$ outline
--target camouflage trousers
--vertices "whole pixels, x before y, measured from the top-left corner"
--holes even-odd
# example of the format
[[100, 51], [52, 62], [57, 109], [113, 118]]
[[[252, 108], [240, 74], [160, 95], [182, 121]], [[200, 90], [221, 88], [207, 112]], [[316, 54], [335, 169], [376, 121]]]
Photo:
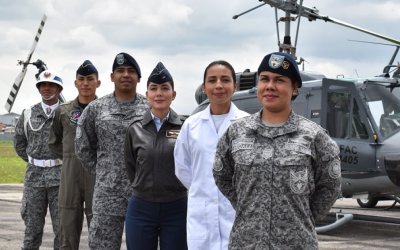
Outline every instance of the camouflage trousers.
[[124, 227], [125, 217], [117, 216], [113, 216], [94, 214], [90, 224], [89, 235], [89, 246], [91, 250], [119, 250], [121, 247], [123, 231]]
[[25, 224], [25, 232], [22, 250], [38, 250], [42, 243], [43, 230], [45, 223], [45, 219], [47, 212], [47, 207], [49, 207], [53, 231], [55, 236], [54, 239], [54, 250], [59, 250], [59, 235], [58, 204], [58, 186], [46, 188], [24, 186], [21, 211], [21, 216]]

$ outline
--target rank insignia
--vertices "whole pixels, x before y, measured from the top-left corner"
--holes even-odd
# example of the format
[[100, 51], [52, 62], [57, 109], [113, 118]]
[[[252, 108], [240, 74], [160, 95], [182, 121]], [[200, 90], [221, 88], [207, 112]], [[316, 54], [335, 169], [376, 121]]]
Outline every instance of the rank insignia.
[[290, 65], [290, 63], [286, 61], [285, 60], [282, 64], [282, 68], [284, 69], [288, 69]]
[[46, 108], [46, 115], [50, 116], [49, 115], [51, 114], [52, 110], [51, 108]]
[[180, 132], [180, 130], [167, 130], [166, 133], [166, 137], [169, 138], [177, 138]]
[[81, 115], [81, 112], [79, 111], [72, 111], [71, 113], [70, 120], [72, 123], [77, 124], [78, 120]]

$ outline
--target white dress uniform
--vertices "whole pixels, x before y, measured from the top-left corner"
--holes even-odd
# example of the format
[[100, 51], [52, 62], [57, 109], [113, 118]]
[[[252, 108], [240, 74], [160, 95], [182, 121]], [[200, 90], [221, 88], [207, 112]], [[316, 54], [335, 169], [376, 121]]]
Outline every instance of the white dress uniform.
[[217, 187], [214, 180], [212, 170], [215, 151], [217, 142], [232, 122], [249, 114], [240, 110], [231, 102], [230, 110], [217, 133], [212, 117], [209, 105], [205, 110], [190, 117], [186, 120], [182, 127], [176, 143], [174, 154], [175, 158], [175, 172], [177, 177], [186, 187], [189, 191], [188, 200], [187, 229], [187, 235], [188, 249], [211, 250], [215, 250], [228, 249], [229, 236], [235, 217], [235, 211], [228, 200], [222, 194]]

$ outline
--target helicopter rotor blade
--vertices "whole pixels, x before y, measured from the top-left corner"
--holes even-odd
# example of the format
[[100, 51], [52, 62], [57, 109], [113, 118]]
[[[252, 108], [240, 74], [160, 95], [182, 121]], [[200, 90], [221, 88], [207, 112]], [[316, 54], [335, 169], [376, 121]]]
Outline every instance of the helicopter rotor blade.
[[24, 77], [25, 77], [27, 70], [27, 65], [24, 65], [24, 66], [21, 73], [19, 74], [15, 80], [9, 95], [8, 99], [6, 103], [5, 108], [8, 112], [10, 112], [14, 103], [14, 102], [19, 90]]
[[22, 83], [27, 71], [27, 67], [31, 59], [33, 52], [34, 52], [38, 42], [44, 26], [47, 18], [48, 17], [44, 14], [38, 30], [29, 54], [28, 55], [27, 60], [24, 62], [20, 62], [20, 64], [23, 64], [23, 68], [21, 73], [19, 74], [14, 83], [11, 90], [7, 101], [5, 107], [8, 112], [10, 112], [14, 103]]
[[377, 37], [387, 41], [391, 42], [395, 44], [400, 45], [400, 41], [394, 39], [377, 33], [361, 28], [354, 25], [349, 24], [339, 20], [326, 16], [321, 18], [322, 20], [331, 22], [342, 26], [346, 27], [363, 32], [364, 33]]

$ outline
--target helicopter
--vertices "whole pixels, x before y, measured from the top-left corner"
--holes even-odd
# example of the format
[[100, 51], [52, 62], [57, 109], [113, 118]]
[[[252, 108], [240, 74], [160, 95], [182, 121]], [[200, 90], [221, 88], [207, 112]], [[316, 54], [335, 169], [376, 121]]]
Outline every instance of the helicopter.
[[[388, 64], [378, 76], [359, 78], [345, 78], [329, 79], [317, 72], [300, 71], [303, 84], [296, 99], [292, 101], [292, 111], [320, 125], [328, 131], [331, 137], [337, 144], [340, 150], [342, 181], [341, 197], [356, 199], [359, 205], [364, 208], [373, 208], [379, 200], [388, 199], [400, 203], [400, 153], [398, 141], [400, 140], [400, 65], [392, 65], [400, 48], [400, 41], [355, 26], [327, 16], [320, 15], [318, 9], [303, 6], [303, 0], [274, 0], [263, 0], [264, 3], [238, 15], [233, 16], [233, 20], [264, 5], [269, 5], [275, 9], [275, 17], [277, 21], [277, 30], [279, 51], [289, 54], [297, 60], [296, 49], [301, 16], [311, 21], [320, 20], [333, 23], [357, 30], [390, 42], [396, 49]], [[262, 107], [257, 98], [258, 74], [247, 69], [236, 73], [236, 80], [238, 87], [232, 97], [232, 101], [238, 108], [251, 114], [259, 111]], [[192, 114], [202, 111], [208, 106], [209, 102], [200, 85], [195, 92], [195, 99], [199, 105]], [[295, 44], [291, 44], [290, 23], [297, 20], [297, 30]], [[285, 33], [283, 43], [280, 42], [278, 22], [285, 22]], [[285, 17], [278, 18], [278, 9], [284, 11]], [[300, 58], [298, 64], [304, 63], [304, 59]], [[391, 70], [395, 72], [390, 76]]]
[[[30, 51], [26, 61], [18, 60], [18, 64], [23, 66], [21, 73], [18, 75], [13, 84], [9, 95], [5, 105], [5, 109], [10, 113], [23, 81], [28, 69], [28, 65], [30, 64], [34, 65], [38, 69], [38, 73], [34, 75], [38, 81], [38, 77], [43, 71], [47, 70], [47, 66], [42, 60], [38, 59], [36, 62], [30, 63], [30, 61], [35, 50], [42, 32], [47, 19], [47, 17], [44, 13], [36, 35]], [[64, 96], [60, 93], [59, 97], [60, 103], [66, 102]]]

